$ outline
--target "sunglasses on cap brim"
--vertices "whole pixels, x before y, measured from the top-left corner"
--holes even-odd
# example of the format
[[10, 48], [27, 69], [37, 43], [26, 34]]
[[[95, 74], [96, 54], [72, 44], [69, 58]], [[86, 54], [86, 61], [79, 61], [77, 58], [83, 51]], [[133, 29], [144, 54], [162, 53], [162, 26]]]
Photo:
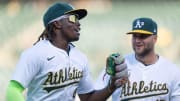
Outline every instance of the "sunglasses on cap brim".
[[79, 21], [79, 16], [76, 14], [72, 15], [69, 15], [68, 20], [73, 23], [77, 23], [75, 22]]
[[55, 21], [62, 20], [60, 19], [68, 18], [69, 21], [73, 23], [77, 22], [78, 20], [79, 22], [79, 16], [77, 14], [74, 14], [70, 15], [64, 15], [52, 20], [47, 24], [49, 24]]

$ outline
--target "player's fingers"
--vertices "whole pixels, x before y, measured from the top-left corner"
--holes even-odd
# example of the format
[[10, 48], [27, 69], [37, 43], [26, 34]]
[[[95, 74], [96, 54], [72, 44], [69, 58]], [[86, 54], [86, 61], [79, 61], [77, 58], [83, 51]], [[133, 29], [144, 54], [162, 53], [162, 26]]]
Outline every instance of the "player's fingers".
[[128, 70], [129, 69], [124, 69], [123, 71], [117, 72], [116, 72], [115, 76], [116, 78], [129, 77]]
[[119, 72], [124, 70], [127, 69], [127, 64], [125, 63], [123, 63], [119, 65], [116, 65], [115, 69], [116, 67], [116, 72]]
[[120, 64], [124, 62], [124, 60], [123, 56], [122, 56], [118, 53], [114, 54], [113, 54], [109, 57], [113, 58], [113, 59], [115, 63], [116, 64]]
[[119, 79], [116, 80], [114, 84], [115, 84], [116, 87], [120, 87], [126, 83], [129, 82], [129, 79], [126, 77]]
[[115, 60], [115, 64], [118, 65], [124, 63], [124, 58], [119, 56], [120, 57], [113, 59]]

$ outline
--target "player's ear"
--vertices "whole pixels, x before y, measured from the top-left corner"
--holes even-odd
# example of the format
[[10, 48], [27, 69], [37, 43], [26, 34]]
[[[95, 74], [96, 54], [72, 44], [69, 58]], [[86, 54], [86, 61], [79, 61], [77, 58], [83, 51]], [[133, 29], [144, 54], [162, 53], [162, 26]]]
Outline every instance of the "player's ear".
[[156, 44], [157, 40], [157, 35], [154, 35], [153, 38], [153, 39]]
[[59, 21], [54, 21], [53, 24], [56, 29], [61, 29], [62, 25], [63, 24]]

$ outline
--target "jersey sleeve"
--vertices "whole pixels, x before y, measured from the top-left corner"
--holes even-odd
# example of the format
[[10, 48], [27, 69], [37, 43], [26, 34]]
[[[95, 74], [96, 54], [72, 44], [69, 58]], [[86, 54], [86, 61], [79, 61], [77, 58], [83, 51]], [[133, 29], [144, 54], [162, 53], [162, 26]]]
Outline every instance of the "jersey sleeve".
[[95, 83], [95, 89], [98, 90], [102, 89], [108, 85], [110, 77], [106, 72], [104, 68], [98, 77]]
[[94, 89], [92, 78], [90, 74], [88, 62], [86, 62], [85, 65], [83, 72], [83, 76], [79, 83], [79, 85], [77, 89], [77, 93], [80, 94], [84, 94], [89, 93], [95, 90]]
[[29, 84], [33, 78], [39, 71], [40, 68], [37, 63], [38, 62], [37, 59], [34, 58], [35, 53], [34, 55], [29, 53], [30, 52], [25, 51], [27, 52], [24, 52], [22, 53], [18, 62], [15, 69], [13, 76], [11, 80], [14, 80], [18, 82], [25, 88], [27, 88]]

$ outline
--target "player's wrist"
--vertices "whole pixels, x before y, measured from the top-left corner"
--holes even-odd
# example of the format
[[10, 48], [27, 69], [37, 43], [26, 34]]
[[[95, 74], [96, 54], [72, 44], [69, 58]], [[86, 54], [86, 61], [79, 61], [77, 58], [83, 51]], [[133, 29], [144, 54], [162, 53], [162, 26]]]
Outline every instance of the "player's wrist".
[[112, 77], [109, 81], [107, 88], [109, 93], [113, 93], [115, 91], [116, 87], [114, 83], [114, 79]]

